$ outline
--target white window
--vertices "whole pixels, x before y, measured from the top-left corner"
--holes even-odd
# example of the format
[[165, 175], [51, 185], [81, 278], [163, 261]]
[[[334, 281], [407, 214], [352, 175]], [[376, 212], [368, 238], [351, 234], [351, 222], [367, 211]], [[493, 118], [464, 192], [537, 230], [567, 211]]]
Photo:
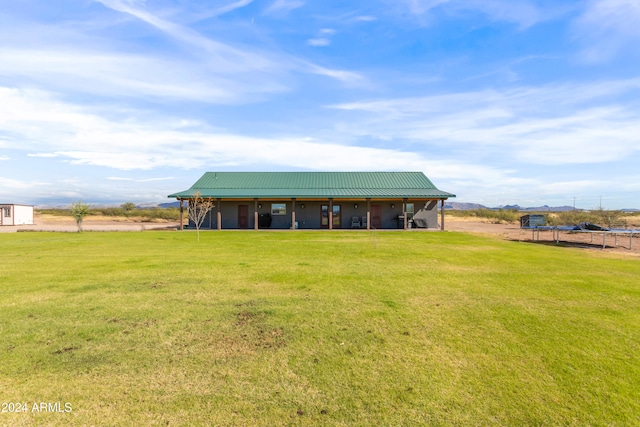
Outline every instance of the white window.
[[414, 215], [414, 204], [412, 203], [407, 203], [406, 206], [406, 212], [407, 220], [411, 220]]
[[271, 215], [275, 216], [280, 215], [286, 215], [286, 204], [284, 203], [273, 203], [271, 206]]
[[9, 207], [3, 207], [3, 214], [5, 218], [10, 218], [11, 216], [11, 208]]

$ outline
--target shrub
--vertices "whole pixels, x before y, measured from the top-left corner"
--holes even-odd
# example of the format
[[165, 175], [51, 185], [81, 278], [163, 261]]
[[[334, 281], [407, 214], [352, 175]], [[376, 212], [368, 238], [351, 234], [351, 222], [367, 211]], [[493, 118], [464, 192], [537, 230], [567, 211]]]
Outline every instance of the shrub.
[[[179, 208], [144, 208], [126, 209], [122, 207], [92, 207], [90, 214], [111, 217], [139, 218], [143, 221], [163, 220], [170, 221], [175, 221], [179, 220]], [[71, 209], [43, 209], [37, 211], [41, 214], [46, 214], [56, 216], [72, 216]]]
[[480, 208], [482, 209], [466, 210], [448, 210], [446, 213], [456, 217], [474, 217], [488, 219], [495, 223], [508, 223], [517, 222], [519, 218], [518, 210], [514, 209], [506, 209], [492, 210], [494, 209]]

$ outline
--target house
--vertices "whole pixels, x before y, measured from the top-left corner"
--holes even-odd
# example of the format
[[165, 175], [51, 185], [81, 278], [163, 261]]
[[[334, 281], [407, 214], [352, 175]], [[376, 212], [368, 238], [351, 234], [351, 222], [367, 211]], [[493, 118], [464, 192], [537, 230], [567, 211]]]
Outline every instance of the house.
[[442, 209], [444, 201], [456, 195], [439, 190], [422, 172], [206, 172], [190, 189], [167, 196], [181, 201], [193, 199], [198, 193], [201, 197], [213, 200], [215, 206], [203, 221], [201, 228], [220, 229], [331, 229], [350, 228], [373, 229], [405, 229], [415, 227], [444, 229], [444, 214], [438, 223], [438, 201]]
[[34, 225], [34, 207], [29, 205], [7, 204], [0, 204], [0, 226], [30, 225]]

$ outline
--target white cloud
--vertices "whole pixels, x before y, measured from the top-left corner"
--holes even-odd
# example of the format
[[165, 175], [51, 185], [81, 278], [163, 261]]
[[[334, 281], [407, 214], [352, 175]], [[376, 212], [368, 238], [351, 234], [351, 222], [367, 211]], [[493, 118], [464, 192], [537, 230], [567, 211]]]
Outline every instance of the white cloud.
[[28, 153], [27, 155], [28, 157], [47, 158], [53, 158], [58, 156], [54, 153]]
[[299, 0], [275, 0], [270, 5], [265, 11], [266, 14], [285, 14], [295, 9], [302, 7], [305, 3]]
[[306, 63], [306, 66], [309, 68], [310, 72], [320, 75], [329, 77], [340, 81], [343, 83], [350, 85], [355, 85], [364, 86], [369, 83], [360, 74], [348, 71], [342, 70], [338, 70], [327, 68], [310, 63]]
[[327, 28], [323, 28], [318, 31], [317, 37], [307, 40], [307, 44], [311, 46], [321, 47], [330, 45], [331, 43], [330, 37], [336, 33], [335, 29]]
[[586, 44], [580, 56], [588, 62], [606, 61], [618, 55], [623, 49], [630, 48], [630, 54], [635, 53], [640, 39], [640, 3], [636, 0], [592, 0], [587, 3], [585, 11], [576, 21], [574, 25], [574, 36]]
[[[589, 85], [570, 84], [537, 88], [525, 88], [501, 91], [497, 90], [448, 94], [416, 98], [407, 98], [348, 103], [332, 106], [351, 113], [344, 118], [340, 128], [342, 132], [388, 140], [409, 140], [416, 146], [439, 146], [468, 153], [473, 152], [481, 158], [495, 156], [536, 164], [579, 164], [609, 162], [622, 159], [629, 154], [640, 151], [640, 117], [637, 101], [625, 104], [611, 98], [640, 91], [640, 79]], [[606, 151], [602, 146], [606, 140]]]
[[4, 198], [8, 195], [13, 194], [15, 190], [28, 191], [35, 190], [39, 190], [43, 187], [50, 186], [50, 183], [39, 181], [27, 181], [4, 177], [0, 176], [0, 196]]
[[208, 17], [214, 16], [218, 16], [244, 7], [252, 3], [255, 0], [240, 0], [235, 2], [215, 9], [209, 13]]
[[142, 179], [138, 179], [123, 177], [108, 177], [105, 179], [109, 180], [114, 181], [139, 182], [137, 183], [153, 182], [162, 181], [166, 181], [176, 179], [173, 177], [162, 177], [152, 178]]
[[[287, 91], [296, 84], [296, 74], [323, 76], [350, 84], [359, 78], [357, 73], [317, 65], [270, 47], [261, 48], [258, 44], [235, 45], [220, 41], [173, 21], [168, 13], [155, 13], [144, 2], [130, 2], [119, 0], [101, 0], [100, 4], [123, 14], [128, 20], [97, 22], [88, 21], [81, 24], [47, 25], [17, 19], [0, 29], [0, 76], [4, 85], [42, 87], [71, 96], [79, 94], [84, 98], [91, 95], [114, 99], [132, 98], [164, 102], [178, 100], [196, 101], [212, 104], [239, 104], [265, 99], [268, 95]], [[166, 48], [162, 50], [146, 49], [142, 52], [109, 33], [104, 27], [126, 25], [135, 31], [163, 41]], [[223, 7], [241, 7], [249, 2], [244, 0]]]
[[[233, 103], [256, 94], [287, 90], [274, 66], [259, 70], [260, 64], [256, 63], [246, 68], [232, 61], [220, 61], [216, 66], [207, 62], [198, 66], [188, 58], [174, 59], [116, 53], [98, 53], [71, 47], [60, 49], [54, 47], [45, 49], [30, 49], [4, 48], [0, 50], [0, 74], [22, 78], [26, 77], [43, 85], [65, 91], [75, 91], [110, 97], [122, 96], [196, 100], [211, 103]], [[255, 73], [260, 73], [262, 78], [256, 82]]]
[[0, 155], [0, 161], [5, 161], [10, 160], [10, 157], [9, 157], [5, 155]]
[[320, 36], [321, 35], [332, 35], [336, 33], [336, 30], [329, 28], [324, 28], [319, 31]]
[[[0, 94], [0, 117], [6, 117], [6, 112], [11, 111], [12, 117], [1, 124], [3, 131], [18, 135], [23, 142], [11, 148], [48, 156], [53, 155], [73, 165], [88, 165], [128, 171], [137, 170], [141, 171], [159, 168], [198, 169], [218, 169], [242, 165], [247, 168], [258, 167], [318, 170], [419, 170], [428, 172], [429, 176], [444, 179], [469, 179], [482, 186], [496, 179], [509, 183], [509, 172], [472, 164], [427, 158], [415, 153], [391, 148], [361, 147], [299, 137], [252, 137], [220, 132], [213, 132], [202, 126], [185, 129], [180, 126], [181, 121], [172, 118], [158, 117], [150, 121], [112, 121], [79, 107], [64, 103], [45, 93], [1, 89]], [[133, 182], [148, 182], [174, 179], [170, 177], [132, 178]], [[108, 181], [132, 181], [125, 177], [109, 176]]]
[[307, 41], [307, 44], [311, 46], [321, 47], [330, 45], [331, 43], [330, 39], [324, 38], [312, 38]]
[[[210, 66], [207, 72], [216, 73], [224, 72], [234, 79], [233, 88], [245, 85], [252, 88], [255, 83], [254, 79], [241, 81], [242, 73], [251, 73], [250, 77], [259, 72], [260, 78], [256, 80], [264, 81], [269, 74], [282, 75], [292, 71], [296, 71], [323, 75], [344, 81], [343, 76], [347, 74], [355, 75], [356, 73], [339, 70], [331, 70], [285, 54], [268, 51], [262, 51], [245, 47], [239, 48], [208, 38], [193, 30], [163, 18], [145, 10], [131, 6], [121, 0], [96, 0], [110, 8], [134, 16], [184, 44], [202, 51], [206, 56], [200, 55], [198, 59], [206, 61]], [[303, 2], [287, 0], [276, 0], [268, 10], [288, 11], [303, 6]], [[318, 69], [325, 69], [326, 73], [318, 73]], [[222, 84], [215, 87], [226, 87]], [[238, 85], [237, 78], [241, 79]]]
[[[588, 88], [572, 86], [523, 89], [503, 92], [491, 91], [354, 103], [337, 106], [350, 125], [337, 130], [335, 135], [354, 134], [389, 138], [395, 142], [387, 146], [366, 147], [343, 144], [327, 138], [321, 140], [299, 137], [253, 137], [212, 130], [194, 121], [187, 128], [179, 118], [140, 114], [137, 120], [113, 120], [86, 109], [63, 102], [44, 92], [0, 89], [0, 128], [16, 137], [12, 150], [23, 150], [40, 157], [54, 155], [70, 164], [96, 166], [128, 171], [151, 171], [158, 168], [187, 169], [261, 168], [323, 170], [422, 170], [443, 189], [458, 194], [461, 199], [505, 203], [522, 193], [522, 188], [535, 188], [540, 197], [558, 190], [542, 179], [521, 178], [515, 167], [505, 168], [491, 166], [482, 159], [506, 155], [533, 164], [576, 163], [594, 163], [617, 159], [639, 149], [640, 121], [635, 109], [608, 106], [601, 101], [613, 90], [630, 92], [637, 82], [628, 81]], [[137, 182], [168, 181], [171, 177], [125, 178], [110, 176], [107, 181]], [[441, 151], [427, 148], [438, 144], [450, 151], [445, 158], [433, 153]], [[590, 101], [604, 106], [572, 109]], [[413, 142], [403, 148], [396, 145], [406, 137]], [[569, 93], [581, 93], [578, 101], [570, 100]], [[456, 151], [465, 152], [463, 156], [456, 157]], [[568, 181], [567, 192], [572, 188]]]
[[479, 12], [496, 21], [504, 21], [518, 24], [522, 27], [529, 27], [546, 18], [545, 14], [531, 1], [523, 0], [514, 1], [512, 0], [402, 0], [402, 2], [411, 13], [418, 16], [428, 16], [435, 8], [440, 8], [451, 13], [456, 14], [467, 12]]

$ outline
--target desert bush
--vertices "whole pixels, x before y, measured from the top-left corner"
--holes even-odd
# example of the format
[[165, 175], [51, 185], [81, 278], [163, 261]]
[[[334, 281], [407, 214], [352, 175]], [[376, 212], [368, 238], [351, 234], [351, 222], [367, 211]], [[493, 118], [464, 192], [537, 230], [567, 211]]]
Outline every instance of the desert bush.
[[132, 202], [127, 202], [123, 204], [120, 207], [126, 211], [128, 211], [136, 209], [136, 204]]
[[561, 212], [548, 216], [548, 225], [576, 225], [582, 222], [587, 222], [596, 224], [611, 228], [623, 228], [627, 226], [627, 222], [623, 217], [623, 211], [598, 209], [593, 211], [584, 211], [580, 210]]
[[[171, 221], [175, 221], [179, 220], [179, 208], [144, 208], [126, 209], [122, 207], [91, 207], [90, 215], [98, 215], [110, 217], [120, 217], [141, 219], [143, 221], [164, 220]], [[44, 214], [56, 216], [72, 216], [70, 209], [38, 209], [39, 214]]]
[[595, 216], [598, 218], [600, 224], [610, 228], [625, 228], [627, 224], [623, 217], [623, 212], [619, 210], [605, 210], [601, 208], [594, 212]]
[[518, 211], [515, 209], [501, 209], [497, 210], [482, 208], [481, 209], [467, 210], [448, 210], [446, 214], [457, 217], [473, 217], [487, 219], [491, 220], [496, 223], [510, 223], [518, 221], [519, 217]]
[[70, 213], [74, 218], [78, 227], [78, 232], [82, 231], [82, 223], [84, 219], [89, 213], [89, 206], [81, 201], [71, 203]]
[[552, 225], [576, 225], [582, 222], [596, 222], [592, 214], [587, 211], [575, 210], [571, 211], [559, 212], [552, 215], [547, 215], [547, 224]]

